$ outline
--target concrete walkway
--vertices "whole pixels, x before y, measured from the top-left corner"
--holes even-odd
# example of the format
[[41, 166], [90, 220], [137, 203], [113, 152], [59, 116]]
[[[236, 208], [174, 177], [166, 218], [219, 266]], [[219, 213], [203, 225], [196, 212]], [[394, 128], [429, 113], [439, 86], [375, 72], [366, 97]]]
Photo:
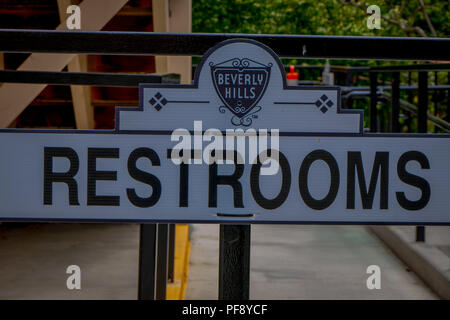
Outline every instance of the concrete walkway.
[[[0, 299], [137, 299], [138, 263], [139, 226], [131, 224], [116, 224], [112, 225], [104, 224], [1, 224], [0, 229]], [[81, 269], [81, 290], [68, 290], [66, 284], [67, 279], [71, 274], [66, 274], [66, 270], [69, 265], [78, 265]]]
[[425, 242], [418, 242], [415, 240], [416, 236], [416, 227], [412, 226], [374, 226], [370, 228], [402, 261], [422, 279], [427, 283], [427, 285], [443, 299], [450, 299], [450, 226], [425, 226]]
[[[437, 299], [436, 295], [413, 273], [364, 227], [358, 226], [301, 226], [279, 225], [253, 225], [252, 229], [251, 272], [250, 295], [251, 299]], [[217, 299], [218, 259], [218, 241], [219, 227], [215, 225], [193, 225], [191, 237], [192, 246], [186, 299]], [[378, 265], [381, 269], [381, 290], [367, 290], [366, 281], [369, 276], [366, 272], [368, 265]]]
[[[304, 226], [256, 225], [252, 227], [251, 276], [251, 299], [436, 299], [435, 295], [385, 247], [363, 227], [353, 226]], [[137, 299], [139, 226], [132, 224], [21, 224], [13, 225], [0, 225], [0, 299]], [[190, 225], [192, 245], [186, 299], [217, 299], [218, 255], [219, 225], [197, 225]], [[381, 290], [367, 290], [366, 285], [366, 267], [373, 264], [379, 265], [381, 269]], [[81, 268], [81, 290], [67, 290], [66, 281], [69, 276], [66, 272], [67, 267], [74, 264]]]

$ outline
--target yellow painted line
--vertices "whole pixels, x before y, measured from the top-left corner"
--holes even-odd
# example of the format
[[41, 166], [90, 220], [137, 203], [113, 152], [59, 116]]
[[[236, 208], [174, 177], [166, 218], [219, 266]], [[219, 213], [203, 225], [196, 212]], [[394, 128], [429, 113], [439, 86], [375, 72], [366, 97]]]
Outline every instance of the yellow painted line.
[[174, 276], [174, 282], [167, 285], [167, 291], [166, 300], [183, 300], [185, 296], [189, 266], [190, 247], [189, 236], [189, 232], [188, 225], [176, 225], [175, 246]]
[[189, 241], [188, 242], [187, 247], [187, 251], [185, 257], [184, 269], [182, 285], [181, 289], [181, 293], [180, 300], [184, 300], [185, 296], [188, 278], [189, 265], [189, 261], [191, 245]]

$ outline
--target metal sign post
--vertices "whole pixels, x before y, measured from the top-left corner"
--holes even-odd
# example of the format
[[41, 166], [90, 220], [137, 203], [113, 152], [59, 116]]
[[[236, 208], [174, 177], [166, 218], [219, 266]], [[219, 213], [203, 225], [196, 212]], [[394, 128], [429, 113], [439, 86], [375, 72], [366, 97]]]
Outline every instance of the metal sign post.
[[168, 255], [169, 233], [169, 224], [158, 224], [157, 229], [157, 240], [158, 240], [156, 260], [156, 272], [157, 276], [156, 280], [155, 297], [156, 300], [166, 300], [166, 290], [168, 275]]
[[250, 269], [250, 251], [251, 225], [227, 225], [220, 225], [219, 272], [219, 300], [249, 300]]
[[156, 264], [157, 242], [157, 224], [141, 224], [140, 227], [139, 262], [138, 296], [138, 300], [155, 300], [156, 274]]

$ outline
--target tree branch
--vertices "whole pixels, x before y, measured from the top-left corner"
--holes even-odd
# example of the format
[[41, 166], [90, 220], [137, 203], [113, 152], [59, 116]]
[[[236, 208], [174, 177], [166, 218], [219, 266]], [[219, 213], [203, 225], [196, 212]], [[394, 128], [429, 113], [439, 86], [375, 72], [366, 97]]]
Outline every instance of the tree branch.
[[[381, 18], [389, 23], [397, 26], [407, 33], [409, 32], [413, 32], [418, 34], [423, 37], [427, 37], [427, 35], [425, 31], [421, 28], [417, 26], [408, 26], [406, 23], [385, 17], [381, 14]], [[362, 10], [366, 13], [366, 8], [364, 5], [351, 1], [340, 0], [341, 4], [344, 5], [350, 5], [358, 8]]]
[[430, 28], [431, 34], [432, 32], [433, 37], [437, 37], [437, 34], [426, 11], [425, 6], [423, 0], [419, 0], [420, 6], [422, 11], [424, 15], [429, 28]]

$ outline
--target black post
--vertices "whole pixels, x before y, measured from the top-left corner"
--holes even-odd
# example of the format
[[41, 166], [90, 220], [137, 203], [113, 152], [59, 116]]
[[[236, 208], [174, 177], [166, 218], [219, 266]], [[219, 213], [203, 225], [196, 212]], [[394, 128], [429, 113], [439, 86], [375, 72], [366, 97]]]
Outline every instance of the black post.
[[[407, 93], [407, 101], [411, 103], [413, 102], [413, 93], [412, 95], [413, 91], [412, 90], [408, 90]], [[412, 84], [412, 72], [410, 71], [408, 71], [408, 85], [411, 86]]]
[[169, 229], [168, 224], [158, 224], [157, 235], [157, 252], [156, 275], [157, 273], [156, 281], [156, 285], [155, 300], [166, 300], [166, 290], [168, 275], [168, 255]]
[[139, 269], [138, 292], [138, 300], [155, 300], [155, 288], [156, 266], [156, 255], [157, 233], [157, 229], [156, 224], [140, 224], [140, 236], [139, 259]]
[[[434, 114], [437, 118], [438, 116], [438, 108], [439, 104], [438, 97], [438, 93], [440, 96], [440, 92], [436, 91], [438, 90], [433, 90], [432, 93], [432, 97], [434, 109]], [[438, 73], [436, 70], [434, 73], [434, 85], [438, 86]], [[437, 126], [435, 124], [434, 128], [434, 132], [437, 133], [439, 130]]]
[[353, 70], [349, 69], [347, 69], [346, 72], [346, 78], [345, 85], [348, 86], [352, 86], [353, 84]]
[[219, 300], [249, 300], [250, 262], [250, 249], [251, 225], [220, 225], [220, 246], [219, 250], [220, 254], [219, 261]]
[[392, 103], [391, 118], [391, 131], [396, 133], [400, 131], [399, 123], [400, 101], [400, 76], [399, 72], [394, 72], [392, 75], [392, 98], [391, 105]]
[[[428, 72], [419, 72], [419, 79], [418, 88], [419, 92], [418, 97], [418, 133], [427, 133], [427, 120], [428, 98]], [[421, 242], [425, 241], [425, 226], [417, 226], [416, 231], [416, 241]]]
[[[409, 112], [405, 120], [405, 123], [407, 130], [408, 133], [411, 132], [411, 127], [413, 114], [410, 112]], [[411, 103], [413, 103], [413, 96], [414, 92], [411, 90], [407, 90], [407, 101]], [[411, 86], [412, 82], [412, 72], [410, 71], [408, 71], [408, 85]]]
[[369, 112], [370, 118], [370, 132], [376, 132], [377, 130], [377, 77], [378, 79], [377, 74], [376, 72], [370, 72], [370, 114]]
[[174, 282], [174, 272], [175, 252], [175, 245], [176, 229], [175, 224], [169, 224], [169, 237], [168, 258], [168, 279], [170, 282]]
[[347, 98], [346, 107], [348, 109], [353, 109], [353, 99], [351, 96]]
[[419, 72], [419, 76], [418, 91], [419, 89], [418, 98], [418, 133], [427, 133], [427, 120], [428, 98], [428, 72]]

